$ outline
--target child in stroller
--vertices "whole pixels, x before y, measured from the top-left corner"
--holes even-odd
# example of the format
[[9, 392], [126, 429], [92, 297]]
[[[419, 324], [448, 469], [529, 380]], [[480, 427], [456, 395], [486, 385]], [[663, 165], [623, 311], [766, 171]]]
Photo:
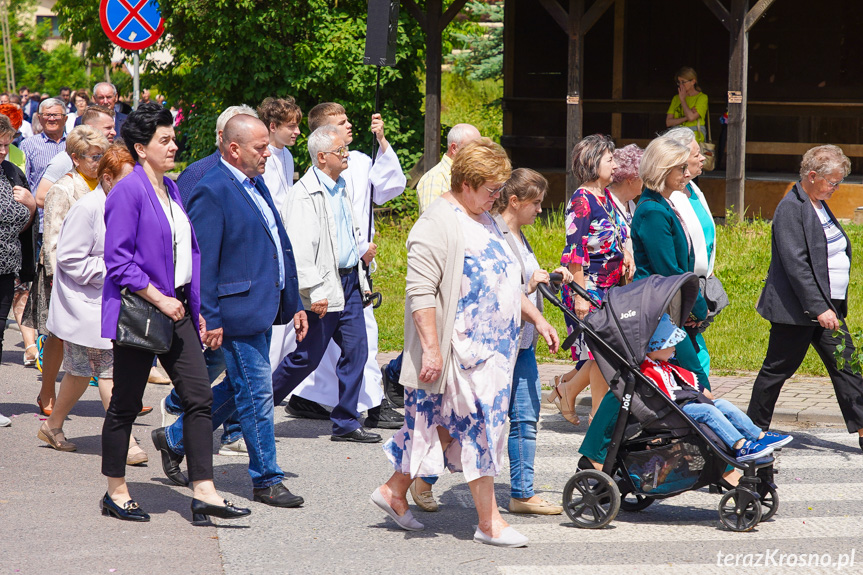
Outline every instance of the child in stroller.
[[729, 401], [715, 398], [711, 392], [698, 383], [696, 375], [691, 372], [668, 362], [673, 356], [676, 344], [685, 339], [685, 333], [672, 322], [667, 312], [662, 317], [648, 344], [646, 357], [640, 368], [641, 372], [652, 380], [663, 393], [682, 406], [683, 411], [697, 422], [707, 425], [733, 451], [738, 463], [761, 459], [793, 440], [793, 436], [763, 431], [754, 424], [749, 417]]

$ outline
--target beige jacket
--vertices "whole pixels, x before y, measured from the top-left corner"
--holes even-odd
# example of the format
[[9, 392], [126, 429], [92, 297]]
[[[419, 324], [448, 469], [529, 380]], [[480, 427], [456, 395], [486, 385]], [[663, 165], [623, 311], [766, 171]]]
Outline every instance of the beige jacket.
[[[442, 393], [446, 386], [446, 380], [451, 368], [451, 343], [462, 278], [465, 248], [463, 233], [453, 205], [440, 197], [427, 208], [410, 231], [407, 242], [407, 261], [404, 354], [400, 383], [409, 388], [422, 389], [429, 393]], [[422, 368], [422, 348], [413, 318], [414, 311], [435, 308], [437, 334], [443, 362], [442, 376], [437, 380], [429, 384], [419, 382], [419, 374]]]
[[64, 221], [70, 209], [78, 200], [91, 191], [89, 185], [77, 171], [73, 170], [59, 179], [47, 192], [44, 207], [43, 230], [43, 246], [40, 257], [48, 276], [53, 276], [55, 272], [57, 242]]
[[[310, 309], [311, 304], [325, 298], [328, 302], [328, 312], [344, 311], [345, 297], [338, 269], [338, 244], [336, 224], [324, 188], [313, 170], [309, 169], [306, 173], [291, 189], [283, 206], [281, 216], [293, 248], [298, 277], [299, 294], [305, 310]], [[368, 292], [368, 284], [360, 260], [358, 267], [361, 289]], [[349, 210], [355, 241], [358, 241], [358, 229]], [[345, 194], [348, 206], [352, 204]]]

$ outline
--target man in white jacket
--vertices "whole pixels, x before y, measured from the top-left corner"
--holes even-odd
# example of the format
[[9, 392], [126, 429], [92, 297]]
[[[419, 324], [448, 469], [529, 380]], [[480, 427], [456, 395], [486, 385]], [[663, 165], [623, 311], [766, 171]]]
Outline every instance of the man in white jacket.
[[[369, 220], [372, 190], [375, 204], [381, 205], [402, 193], [407, 182], [397, 156], [385, 137], [383, 120], [379, 114], [373, 114], [371, 128], [380, 146], [375, 161], [365, 154], [356, 150], [349, 151], [348, 167], [342, 174], [346, 184], [346, 190], [353, 203], [354, 222], [358, 230], [358, 249], [364, 263], [371, 267], [377, 248], [373, 241], [374, 228], [369, 235]], [[395, 429], [401, 428], [404, 417], [385, 402], [381, 385], [382, 375], [376, 359], [378, 348], [378, 329], [371, 305], [364, 309], [368, 347], [362, 387], [357, 410], [370, 412], [365, 426]], [[327, 411], [317, 404], [335, 405], [338, 397], [338, 380], [335, 369], [342, 350], [332, 341], [325, 356], [316, 370], [296, 389], [287, 406], [287, 412], [295, 416], [327, 419]], [[347, 117], [344, 106], [330, 102], [317, 105], [309, 111], [308, 120], [311, 131], [325, 125], [333, 125], [347, 145], [353, 142], [352, 126]], [[293, 337], [287, 332], [280, 342], [275, 331], [271, 348], [271, 361], [274, 366], [293, 348]]]
[[308, 333], [295, 349], [284, 357], [273, 372], [273, 394], [275, 404], [279, 404], [310, 374], [318, 367], [332, 341], [341, 349], [336, 367], [336, 400], [329, 416], [332, 422], [332, 440], [362, 443], [375, 443], [381, 441], [381, 436], [365, 430], [359, 421], [358, 400], [362, 383], [366, 355], [355, 351], [367, 349], [362, 297], [368, 287], [360, 266], [359, 234], [345, 180], [341, 175], [348, 166], [348, 149], [338, 130], [331, 126], [322, 126], [310, 134], [308, 148], [314, 165], [293, 187], [286, 203], [283, 218], [294, 248], [300, 297], [309, 317]]

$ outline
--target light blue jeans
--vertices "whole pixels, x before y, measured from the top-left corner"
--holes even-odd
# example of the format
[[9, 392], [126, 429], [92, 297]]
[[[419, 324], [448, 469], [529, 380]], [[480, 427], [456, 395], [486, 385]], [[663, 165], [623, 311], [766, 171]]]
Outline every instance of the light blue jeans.
[[534, 465], [536, 450], [537, 426], [540, 412], [541, 384], [535, 354], [535, 349], [531, 348], [519, 350], [514, 370], [509, 410], [510, 428], [508, 443], [508, 453], [510, 461], [511, 498], [531, 498], [534, 494]]
[[[212, 423], [214, 430], [233, 414], [237, 414], [249, 455], [249, 472], [254, 488], [265, 488], [281, 482], [284, 475], [276, 460], [274, 429], [274, 404], [269, 355], [271, 329], [264, 333], [252, 336], [238, 337], [224, 337], [222, 346], [226, 365], [227, 377], [213, 388]], [[184, 454], [182, 435], [184, 417], [181, 417], [166, 430], [167, 443], [171, 450], [179, 454]]]
[[693, 402], [683, 406], [683, 411], [697, 422], [705, 424], [712, 429], [729, 448], [733, 449], [735, 444], [742, 439], [751, 440], [758, 440], [762, 430], [754, 424], [748, 416], [729, 401], [722, 399], [715, 399], [713, 405]]

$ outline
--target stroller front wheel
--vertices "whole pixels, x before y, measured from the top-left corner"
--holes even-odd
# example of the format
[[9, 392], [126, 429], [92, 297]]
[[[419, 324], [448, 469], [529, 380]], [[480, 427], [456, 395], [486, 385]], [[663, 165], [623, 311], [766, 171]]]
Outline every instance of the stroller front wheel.
[[729, 529], [736, 532], [745, 532], [753, 529], [762, 518], [762, 509], [758, 495], [747, 489], [738, 488], [726, 493], [722, 498], [719, 504], [720, 521]]
[[596, 529], [604, 527], [614, 520], [620, 509], [621, 501], [620, 493], [614, 480], [601, 471], [593, 469], [580, 471], [573, 475], [566, 484], [563, 493], [564, 510], [569, 518], [577, 527], [589, 529]]

